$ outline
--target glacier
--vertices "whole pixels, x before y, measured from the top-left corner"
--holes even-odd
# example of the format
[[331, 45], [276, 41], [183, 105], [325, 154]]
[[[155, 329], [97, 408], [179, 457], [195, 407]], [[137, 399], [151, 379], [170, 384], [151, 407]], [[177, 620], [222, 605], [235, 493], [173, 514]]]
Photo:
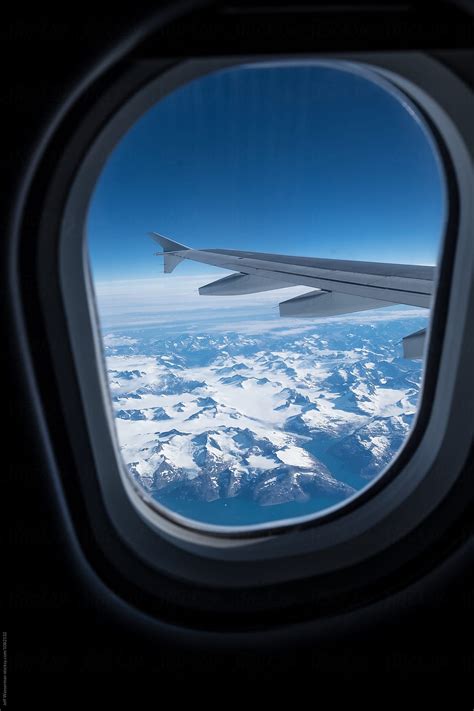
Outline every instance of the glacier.
[[368, 486], [394, 458], [411, 431], [419, 402], [423, 363], [402, 358], [401, 338], [407, 333], [426, 326], [427, 318], [407, 312], [398, 318], [319, 322], [304, 330], [284, 326], [260, 333], [203, 330], [174, 333], [162, 328], [140, 327], [104, 330], [104, 353], [121, 454], [129, 474], [144, 491], [171, 510], [203, 523], [236, 526], [289, 519], [321, 511], [342, 502]]

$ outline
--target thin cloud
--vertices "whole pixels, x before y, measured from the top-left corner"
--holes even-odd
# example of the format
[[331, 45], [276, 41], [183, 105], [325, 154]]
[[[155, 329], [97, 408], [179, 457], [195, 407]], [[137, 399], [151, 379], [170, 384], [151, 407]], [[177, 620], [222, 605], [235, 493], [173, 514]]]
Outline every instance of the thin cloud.
[[278, 330], [282, 333], [302, 333], [313, 328], [315, 324], [345, 321], [353, 323], [361, 323], [428, 315], [428, 310], [396, 305], [373, 311], [316, 319], [279, 318], [278, 302], [312, 290], [307, 287], [293, 287], [255, 294], [236, 296], [200, 296], [197, 291], [199, 287], [215, 278], [215, 274], [186, 277], [180, 276], [138, 280], [99, 282], [95, 287], [101, 326], [106, 329], [146, 326], [162, 326], [168, 330], [177, 328], [192, 332], [205, 328], [210, 331], [236, 331], [242, 333], [256, 333], [264, 331]]

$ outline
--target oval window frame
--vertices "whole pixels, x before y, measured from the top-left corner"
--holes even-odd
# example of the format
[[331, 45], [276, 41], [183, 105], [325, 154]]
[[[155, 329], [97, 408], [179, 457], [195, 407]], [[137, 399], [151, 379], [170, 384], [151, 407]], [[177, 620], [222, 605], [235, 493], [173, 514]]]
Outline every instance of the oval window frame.
[[[95, 368], [99, 374], [104, 369], [96, 367], [103, 347], [97, 341], [97, 328], [94, 333], [95, 307], [87, 265], [87, 249], [84, 249], [83, 226], [77, 216], [87, 208], [88, 201], [85, 197], [84, 180], [91, 189], [91, 178], [100, 160], [96, 142], [94, 147], [88, 149], [95, 152], [93, 166], [82, 156], [81, 164], [70, 191], [64, 214], [60, 246], [60, 267], [62, 295], [70, 329], [69, 334], [83, 398], [83, 405], [95, 454], [97, 470], [104, 494], [104, 502], [110, 517], [122, 538], [143, 558], [152, 566], [176, 572], [175, 562], [167, 562], [168, 556], [162, 554], [165, 548], [172, 549], [171, 558], [176, 558], [176, 552], [180, 550], [194, 553], [216, 562], [221, 560], [278, 562], [278, 558], [290, 556], [295, 563], [284, 570], [283, 576], [275, 570], [275, 565], [267, 566], [268, 572], [260, 578], [270, 581], [298, 577], [305, 574], [305, 565], [300, 561], [306, 554], [317, 552], [317, 565], [312, 570], [312, 574], [338, 568], [355, 561], [354, 539], [363, 539], [363, 530], [346, 520], [344, 528], [340, 526], [341, 516], [331, 520], [324, 511], [321, 516], [312, 516], [308, 526], [293, 521], [287, 526], [280, 526], [278, 531], [270, 528], [255, 537], [255, 526], [246, 538], [241, 531], [226, 531], [221, 535], [200, 530], [162, 518], [159, 522], [151, 517], [148, 503], [133, 500], [133, 492], [127, 491], [127, 497], [134, 506], [123, 508], [123, 498], [116, 492], [110, 497], [110, 485], [116, 473], [109, 451], [108, 460], [100, 451], [105, 443], [97, 440], [95, 427], [100, 417], [113, 432], [108, 414], [91, 408], [90, 373], [87, 368]], [[357, 58], [338, 57], [327, 60], [307, 58], [303, 61], [363, 61], [371, 72], [378, 71], [385, 81], [394, 82], [402, 91], [410, 92], [412, 99], [422, 106], [446, 144], [456, 174], [466, 170], [466, 158], [469, 154], [463, 137], [447, 112], [421, 87], [426, 81], [434, 87], [433, 76], [448, 71], [425, 55], [415, 55], [424, 67], [426, 73], [413, 71], [413, 57], [376, 55], [370, 57], [357, 55]], [[372, 502], [378, 499], [381, 492], [370, 486], [356, 497], [357, 503], [353, 511], [349, 512], [346, 503], [339, 507], [344, 514], [355, 513], [366, 532], [371, 528], [369, 537], [378, 549], [392, 542], [399, 535], [393, 528], [382, 537], [374, 537], [372, 514], [382, 522], [387, 519], [387, 510], [379, 501], [375, 511], [361, 513], [361, 497], [370, 491]], [[176, 88], [177, 74], [183, 81], [189, 81], [190, 75], [201, 76], [207, 60], [196, 60], [167, 71], [159, 80], [164, 83], [163, 90]], [[382, 490], [394, 482], [399, 504], [407, 501], [406, 491], [401, 493], [400, 473], [389, 482], [385, 480]], [[78, 333], [85, 333], [76, 327], [81, 322], [87, 333], [86, 343], [93, 343], [94, 359], [90, 361], [91, 351], [78, 342]], [[140, 515], [141, 524], [131, 536], [130, 527], [133, 517], [131, 509]], [[449, 73], [448, 83], [455, 92], [462, 92], [461, 83]], [[225, 66], [247, 63], [251, 58], [240, 58], [223, 61]], [[135, 91], [138, 75], [142, 80], [145, 67], [141, 66], [133, 80]], [[101, 396], [106, 392], [109, 401], [108, 388], [101, 374]], [[79, 238], [81, 245], [81, 263], [82, 269], [78, 269], [77, 252]], [[367, 538], [358, 551], [363, 559], [367, 552]], [[450, 360], [460, 358], [459, 348], [450, 350]], [[458, 232], [462, 236], [467, 228], [460, 218]], [[153, 534], [145, 551], [145, 530]], [[405, 451], [415, 432], [415, 427], [396, 461]], [[412, 483], [412, 495], [421, 482], [418, 476]], [[426, 370], [435, 356], [431, 345]], [[430, 446], [432, 463], [439, 448]], [[110, 152], [110, 148], [104, 151], [104, 143], [101, 148], [103, 161]], [[81, 278], [83, 287], [81, 296], [78, 300], [78, 285]], [[197, 578], [209, 580], [209, 575], [201, 571]], [[242, 571], [239, 565], [240, 572], [235, 571], [240, 585], [242, 582]], [[190, 570], [184, 570], [181, 564], [181, 575], [190, 576]], [[415, 500], [416, 519], [419, 520], [420, 512]], [[218, 60], [213, 60], [211, 71], [215, 69]], [[151, 71], [150, 63], [145, 63], [147, 73]], [[437, 296], [434, 311], [439, 311]], [[397, 507], [389, 506], [391, 515]], [[146, 92], [150, 86], [147, 81], [147, 87], [140, 90]], [[430, 497], [430, 506], [434, 505], [433, 497]], [[387, 471], [378, 478], [386, 478]], [[457, 185], [463, 185], [458, 176]], [[325, 526], [337, 522], [338, 526]], [[458, 292], [458, 302], [463, 300]], [[459, 254], [455, 259], [459, 266]], [[118, 137], [117, 123], [114, 128]], [[350, 551], [349, 558], [347, 547], [348, 542]], [[405, 525], [409, 519], [403, 518]], [[323, 523], [326, 530], [323, 536]], [[116, 467], [121, 465], [115, 460]], [[159, 537], [161, 544], [156, 545]]]

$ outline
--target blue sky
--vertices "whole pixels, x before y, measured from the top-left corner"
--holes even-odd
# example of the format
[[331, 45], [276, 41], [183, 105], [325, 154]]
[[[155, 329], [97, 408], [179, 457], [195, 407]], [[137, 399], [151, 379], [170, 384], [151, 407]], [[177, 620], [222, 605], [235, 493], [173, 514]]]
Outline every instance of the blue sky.
[[186, 85], [155, 105], [130, 129], [110, 157], [97, 184], [90, 207], [88, 233], [91, 262], [95, 281], [133, 280], [153, 277], [173, 280], [175, 276], [212, 272], [206, 265], [181, 264], [172, 275], [161, 276], [161, 259], [153, 256], [158, 247], [145, 236], [152, 229], [193, 247], [246, 249], [323, 257], [428, 264], [436, 263], [444, 212], [443, 182], [430, 143], [409, 109], [378, 85], [352, 73], [322, 66], [309, 65], [285, 67], [241, 68], [218, 72]]

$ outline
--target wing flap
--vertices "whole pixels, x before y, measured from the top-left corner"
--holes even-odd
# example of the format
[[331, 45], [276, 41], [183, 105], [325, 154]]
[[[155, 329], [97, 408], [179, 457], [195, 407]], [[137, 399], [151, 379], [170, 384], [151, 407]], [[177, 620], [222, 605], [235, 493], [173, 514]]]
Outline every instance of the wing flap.
[[392, 302], [375, 299], [336, 292], [318, 291], [313, 291], [279, 303], [280, 316], [291, 317], [319, 317], [340, 315], [390, 306], [394, 306]]
[[257, 293], [272, 290], [288, 287], [288, 282], [281, 279], [270, 277], [264, 277], [260, 275], [252, 275], [241, 273], [235, 273], [210, 283], [199, 288], [199, 295], [241, 295]]
[[427, 329], [422, 329], [407, 336], [402, 339], [403, 353], [405, 358], [410, 359], [419, 359], [423, 358], [426, 338]]

